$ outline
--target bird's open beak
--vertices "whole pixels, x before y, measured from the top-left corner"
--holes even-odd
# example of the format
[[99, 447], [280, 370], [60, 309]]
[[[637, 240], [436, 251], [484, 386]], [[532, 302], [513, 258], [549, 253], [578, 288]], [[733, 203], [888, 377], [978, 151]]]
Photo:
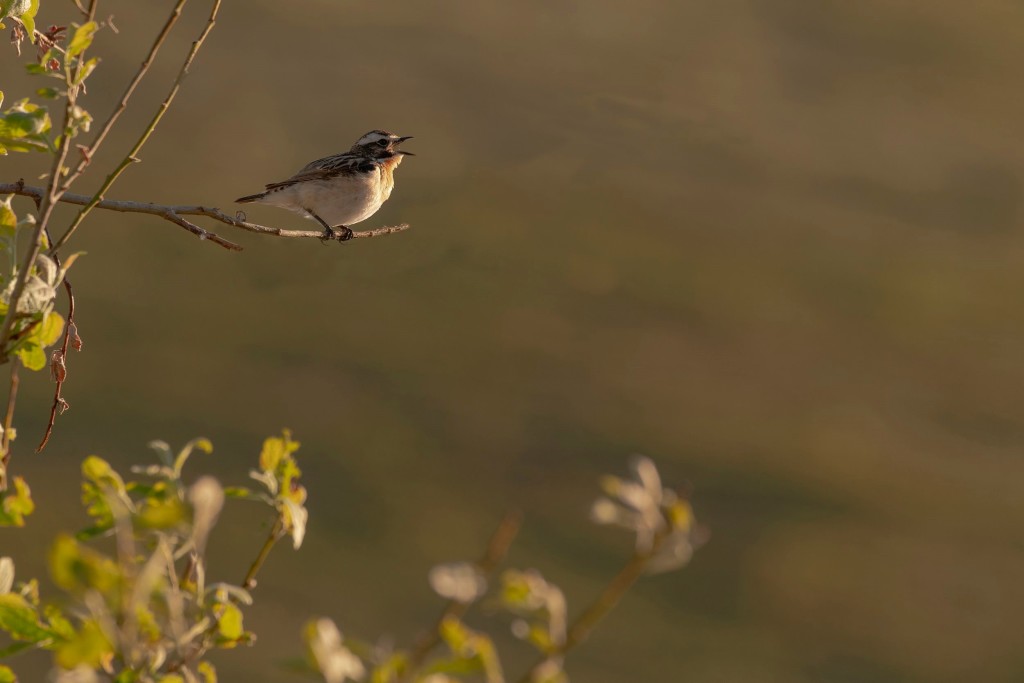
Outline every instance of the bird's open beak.
[[[399, 145], [407, 140], [412, 139], [413, 136], [402, 136], [395, 139], [394, 143], [396, 146]], [[414, 153], [401, 150], [395, 150], [399, 153], [405, 156], [415, 156]]]

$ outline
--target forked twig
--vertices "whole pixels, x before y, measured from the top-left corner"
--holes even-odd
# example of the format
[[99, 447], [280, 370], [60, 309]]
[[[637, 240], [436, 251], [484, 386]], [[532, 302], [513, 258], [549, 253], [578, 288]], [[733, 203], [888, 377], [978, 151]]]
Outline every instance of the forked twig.
[[51, 253], [57, 253], [73, 234], [90, 211], [102, 200], [104, 195], [128, 166], [138, 160], [138, 154], [156, 128], [178, 93], [191, 65], [207, 37], [215, 25], [222, 0], [213, 0], [209, 17], [206, 24], [189, 51], [167, 96], [158, 108], [156, 113], [131, 150], [105, 180], [98, 191], [76, 216], [67, 230], [51, 247]]
[[87, 147], [81, 147], [81, 158], [76, 166], [71, 170], [62, 184], [62, 190], [66, 191], [74, 181], [80, 177], [120, 116], [126, 108], [129, 100], [137, 87], [148, 71], [156, 56], [173, 27], [181, 16], [184, 7], [188, 0], [178, 0], [168, 17], [160, 32], [155, 39], [148, 53], [134, 76], [127, 86], [119, 102], [96, 135], [92, 143]]

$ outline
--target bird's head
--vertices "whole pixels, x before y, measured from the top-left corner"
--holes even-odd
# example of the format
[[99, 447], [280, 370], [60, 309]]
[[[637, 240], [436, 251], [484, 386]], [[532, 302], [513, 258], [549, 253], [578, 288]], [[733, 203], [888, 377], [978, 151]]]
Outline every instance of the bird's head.
[[373, 130], [362, 136], [353, 146], [350, 151], [371, 158], [413, 155], [411, 152], [407, 152], [397, 149], [400, 144], [413, 136], [400, 136], [381, 130]]

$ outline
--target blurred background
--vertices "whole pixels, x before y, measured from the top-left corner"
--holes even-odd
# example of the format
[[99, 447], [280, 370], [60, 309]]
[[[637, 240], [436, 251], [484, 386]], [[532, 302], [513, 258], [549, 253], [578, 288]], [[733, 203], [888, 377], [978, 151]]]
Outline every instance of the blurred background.
[[[39, 508], [26, 529], [0, 532], [0, 551], [17, 556], [19, 576], [43, 572], [52, 534], [87, 523], [78, 503], [78, 465], [90, 453], [122, 466], [151, 460], [146, 442], [209, 436], [217, 449], [190, 466], [243, 485], [264, 437], [289, 426], [300, 441], [312, 522], [302, 550], [282, 546], [270, 557], [246, 624], [260, 636], [255, 649], [215, 657], [223, 681], [285, 681], [280, 662], [301, 653], [300, 624], [311, 615], [332, 616], [346, 634], [405, 645], [441, 608], [425, 579], [433, 563], [476, 557], [507, 506], [521, 506], [528, 518], [509, 562], [537, 567], [566, 590], [573, 613], [585, 606], [630, 552], [630, 538], [586, 520], [600, 474], [622, 471], [631, 452], [654, 457], [667, 483], [692, 489], [697, 516], [713, 534], [686, 570], [644, 580], [567, 666], [574, 681], [792, 682], [1024, 680], [1024, 460], [1024, 342], [1022, 201], [1024, 8], [1007, 2], [781, 0], [408, 2], [228, 2], [175, 106], [111, 198], [223, 206], [380, 127], [413, 137], [391, 201], [360, 229], [408, 220], [414, 228], [402, 235], [343, 244], [264, 238], [209, 225], [246, 249], [228, 253], [155, 218], [95, 211], [70, 246], [88, 252], [73, 271], [84, 351], [69, 358], [68, 411], [44, 455], [33, 455], [53, 393], [43, 374], [22, 383], [14, 472], [28, 477]], [[103, 64], [89, 83], [88, 108], [102, 120], [137, 66], [172, 3], [103, 0], [119, 29], [96, 39]], [[196, 1], [79, 191], [95, 190], [103, 168], [122, 157], [164, 95], [208, 9]], [[239, 582], [266, 531], [246, 504], [236, 504], [217, 527], [212, 575]], [[9, 103], [39, 88], [6, 53], [0, 67]], [[42, 174], [44, 158], [13, 154], [0, 161], [4, 181]], [[313, 224], [278, 209], [253, 207], [247, 216], [260, 223], [312, 230]], [[73, 19], [71, 4], [49, 0], [37, 21], [45, 25]], [[510, 677], [531, 659], [526, 647], [503, 642]], [[45, 660], [16, 659], [24, 675]]]

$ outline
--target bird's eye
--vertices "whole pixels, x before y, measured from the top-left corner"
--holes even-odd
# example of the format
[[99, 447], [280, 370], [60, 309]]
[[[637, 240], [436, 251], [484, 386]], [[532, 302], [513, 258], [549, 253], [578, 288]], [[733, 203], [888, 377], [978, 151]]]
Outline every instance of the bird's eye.
[[379, 139], [376, 144], [383, 147], [387, 146], [387, 145], [389, 141], [388, 139]]

